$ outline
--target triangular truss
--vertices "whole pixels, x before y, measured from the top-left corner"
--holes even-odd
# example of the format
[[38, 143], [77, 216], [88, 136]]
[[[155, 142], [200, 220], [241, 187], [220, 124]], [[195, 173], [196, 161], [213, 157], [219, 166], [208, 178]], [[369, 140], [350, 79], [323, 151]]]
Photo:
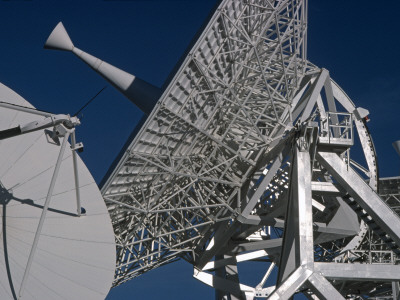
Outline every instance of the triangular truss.
[[[136, 137], [103, 187], [102, 192], [112, 218], [117, 244], [117, 263], [114, 287], [154, 268], [182, 258], [194, 264], [194, 277], [218, 290], [217, 299], [252, 299], [256, 298], [287, 299], [300, 291], [310, 298], [335, 299], [358, 298], [358, 294], [396, 296], [400, 271], [396, 265], [400, 239], [400, 218], [376, 193], [378, 183], [376, 155], [366, 124], [368, 111], [358, 108], [331, 78], [327, 70], [316, 67], [306, 60], [307, 1], [227, 0], [222, 2]], [[237, 266], [239, 262], [260, 259], [269, 261], [271, 266], [255, 288], [241, 284]], [[365, 256], [366, 248], [372, 240], [381, 242], [384, 248], [368, 261], [357, 259]], [[273, 268], [279, 268], [277, 283], [264, 287]]]
[[[226, 295], [238, 299], [266, 298], [271, 299], [288, 299], [298, 292], [303, 292], [309, 297], [325, 299], [343, 299], [347, 297], [357, 297], [357, 293], [378, 294], [392, 297], [400, 279], [400, 268], [395, 265], [400, 243], [400, 217], [376, 192], [376, 178], [373, 169], [369, 170], [350, 158], [350, 151], [357, 139], [362, 143], [367, 166], [374, 165], [372, 144], [366, 128], [367, 111], [356, 107], [336, 84], [330, 79], [327, 70], [321, 70], [319, 74], [312, 75], [297, 104], [292, 109], [296, 124], [271, 151], [275, 159], [269, 164], [248, 193], [247, 202], [242, 207], [242, 214], [237, 220], [216, 231], [213, 240], [195, 265], [195, 277], [221, 291], [219, 299], [225, 299]], [[272, 268], [278, 266], [277, 284], [263, 288], [271, 269], [256, 288], [239, 283], [239, 272], [233, 280], [220, 270], [235, 267], [240, 262], [262, 258], [269, 260]], [[366, 252], [361, 246], [367, 232], [365, 226], [371, 229], [385, 246], [379, 255], [389, 254], [392, 259], [364, 261], [349, 260], [349, 253]], [[283, 236], [264, 235], [255, 241], [247, 235], [260, 229], [263, 225], [283, 229]], [[282, 178], [282, 169], [287, 170]], [[215, 275], [209, 274], [215, 270]]]
[[249, 183], [247, 179], [254, 170], [266, 149], [283, 135], [290, 118], [289, 109], [306, 71], [315, 68], [305, 60], [306, 30], [305, 2], [299, 1], [223, 1], [146, 122], [102, 190], [112, 218], [116, 236], [118, 257], [115, 286], [148, 270], [182, 257], [192, 262], [211, 238], [210, 234], [215, 228], [237, 216], [242, 194]]

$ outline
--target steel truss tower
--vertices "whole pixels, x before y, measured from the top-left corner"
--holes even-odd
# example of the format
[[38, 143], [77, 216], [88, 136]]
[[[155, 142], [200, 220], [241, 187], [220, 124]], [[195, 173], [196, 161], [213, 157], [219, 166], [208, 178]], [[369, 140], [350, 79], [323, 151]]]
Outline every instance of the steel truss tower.
[[[392, 200], [385, 202], [377, 193], [377, 164], [373, 144], [366, 125], [368, 111], [355, 106], [351, 100], [331, 78], [327, 70], [318, 68], [307, 60], [307, 0], [223, 0], [204, 30], [102, 189], [113, 223], [117, 246], [117, 264], [114, 287], [155, 268], [182, 258], [193, 264], [195, 278], [215, 288], [219, 299], [288, 299], [299, 291], [312, 299], [325, 299], [397, 297], [400, 268], [396, 265], [400, 242], [400, 217], [391, 207]], [[237, 264], [243, 261], [262, 259], [267, 262], [265, 275], [255, 288], [241, 284]], [[276, 285], [264, 286], [273, 268], [279, 269]]]

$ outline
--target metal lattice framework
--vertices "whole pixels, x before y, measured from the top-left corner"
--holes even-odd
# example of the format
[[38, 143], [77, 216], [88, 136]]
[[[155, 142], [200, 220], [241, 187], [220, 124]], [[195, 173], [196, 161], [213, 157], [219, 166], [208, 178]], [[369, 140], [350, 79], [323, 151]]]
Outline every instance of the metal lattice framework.
[[[363, 297], [359, 293], [365, 293], [370, 297], [395, 297], [398, 292], [399, 271], [396, 258], [400, 253], [400, 219], [396, 213], [399, 198], [392, 195], [384, 201], [376, 194], [378, 184], [376, 155], [366, 124], [368, 111], [357, 107], [331, 78], [327, 70], [318, 68], [306, 60], [307, 1], [223, 0], [205, 29], [102, 189], [113, 223], [117, 246], [117, 262], [114, 286], [164, 264], [183, 258], [195, 266], [194, 277], [218, 290], [217, 299], [253, 299], [257, 297], [286, 300], [299, 291], [311, 298], [336, 299]], [[239, 262], [264, 258], [270, 267], [256, 288], [240, 284], [237, 266]], [[263, 288], [271, 272], [276, 266], [278, 270], [277, 284]], [[353, 158], [349, 152], [356, 142], [362, 151]], [[279, 229], [273, 234], [270, 228]]]
[[[400, 252], [399, 247], [390, 247], [381, 237], [382, 234], [377, 229], [372, 226], [366, 226], [364, 235], [359, 235], [359, 242], [356, 247], [343, 251], [343, 255], [337, 258], [342, 262], [353, 264], [358, 263], [362, 264], [381, 265], [397, 265], [400, 261]], [[372, 299], [396, 299], [399, 294], [399, 280], [391, 282], [361, 282], [357, 281], [349, 282], [339, 282], [343, 287], [356, 297], [360, 294], [368, 295]], [[382, 178], [379, 180], [378, 187], [380, 198], [398, 215], [400, 215], [399, 207], [400, 199], [400, 177], [392, 177], [388, 178]]]
[[305, 49], [306, 43], [306, 12], [305, 1], [224, 1], [216, 11], [209, 24], [167, 89], [156, 107], [103, 189], [103, 194], [112, 217], [118, 246], [116, 285], [151, 269], [183, 255], [189, 260], [193, 260], [193, 254], [208, 240], [204, 234], [221, 222], [235, 218], [241, 200], [240, 195], [261, 156], [274, 140], [280, 139], [290, 119], [289, 109], [307, 68], [314, 68], [307, 65]]

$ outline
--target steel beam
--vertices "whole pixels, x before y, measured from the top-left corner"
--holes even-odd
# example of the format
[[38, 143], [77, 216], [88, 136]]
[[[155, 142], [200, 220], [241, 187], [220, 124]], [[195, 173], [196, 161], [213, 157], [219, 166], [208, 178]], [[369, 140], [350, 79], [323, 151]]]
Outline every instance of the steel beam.
[[250, 198], [245, 206], [242, 211], [242, 216], [244, 217], [248, 217], [252, 211], [262, 195], [265, 191], [267, 186], [268, 186], [278, 170], [281, 167], [284, 157], [287, 153], [286, 149], [277, 155], [277, 156], [272, 165], [268, 171], [255, 191], [251, 194]]
[[283, 283], [267, 298], [270, 300], [277, 300], [288, 299], [293, 296], [296, 291], [304, 285], [309, 277], [313, 274], [313, 271], [302, 267], [298, 267], [295, 271], [291, 273]]
[[254, 288], [249, 286], [231, 281], [205, 272], [200, 272], [195, 269], [193, 277], [202, 282], [214, 288], [231, 294], [241, 299], [245, 298], [245, 293], [248, 292], [254, 293]]
[[302, 266], [312, 270], [314, 258], [313, 249], [313, 233], [312, 210], [311, 183], [311, 171], [310, 156], [308, 151], [300, 151], [296, 145], [294, 150], [293, 165], [291, 171], [290, 193], [283, 240], [282, 253], [280, 259], [280, 267], [278, 277], [278, 285], [288, 277], [290, 273], [300, 266]]
[[313, 87], [312, 92], [308, 101], [305, 108], [304, 109], [302, 114], [300, 120], [301, 123], [305, 121], [310, 117], [312, 110], [313, 110], [316, 103], [319, 95], [324, 85], [326, 80], [329, 79], [329, 73], [326, 69], [322, 69], [322, 70], [315, 83]]
[[218, 260], [216, 255], [216, 260], [210, 262], [206, 264], [202, 270], [204, 271], [208, 271], [216, 269], [230, 265], [235, 265], [239, 262], [248, 261], [256, 259], [267, 256], [269, 255], [267, 251], [263, 250], [257, 250], [259, 251], [254, 251], [249, 253], [245, 253], [234, 256], [229, 256], [225, 255], [224, 258], [219, 258]]
[[336, 154], [329, 152], [317, 152], [317, 159], [332, 175], [337, 181], [357, 202], [372, 218], [379, 227], [383, 230], [400, 246], [400, 218], [376, 193], [363, 179]]
[[351, 264], [347, 263], [328, 263], [316, 262], [314, 265], [315, 272], [319, 273], [325, 277], [334, 280], [338, 280], [371, 281], [400, 281], [400, 265], [378, 264], [359, 264], [355, 263]]
[[307, 284], [313, 292], [317, 295], [319, 299], [328, 300], [334, 299], [336, 300], [345, 299], [332, 285], [326, 278], [319, 274], [315, 272], [308, 278], [308, 284]]
[[312, 192], [318, 193], [319, 195], [334, 196], [338, 196], [343, 195], [343, 192], [340, 191], [335, 184], [330, 182], [325, 182], [313, 181], [311, 182]]

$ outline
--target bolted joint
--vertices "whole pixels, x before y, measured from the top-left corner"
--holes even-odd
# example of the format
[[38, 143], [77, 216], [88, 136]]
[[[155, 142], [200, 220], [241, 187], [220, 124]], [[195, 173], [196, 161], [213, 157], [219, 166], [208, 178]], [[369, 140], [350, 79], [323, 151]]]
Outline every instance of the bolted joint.
[[76, 117], [71, 117], [68, 115], [66, 120], [62, 122], [62, 123], [66, 128], [71, 129], [81, 124], [79, 119]]
[[78, 142], [80, 143], [76, 143], [75, 146], [76, 147], [72, 147], [71, 145], [71, 150], [75, 151], [79, 151], [77, 152], [82, 153], [84, 150], [84, 146], [82, 142]]
[[66, 134], [71, 132], [72, 131], [63, 125], [64, 124], [58, 124], [60, 125], [56, 125], [53, 129], [53, 137], [64, 137]]

